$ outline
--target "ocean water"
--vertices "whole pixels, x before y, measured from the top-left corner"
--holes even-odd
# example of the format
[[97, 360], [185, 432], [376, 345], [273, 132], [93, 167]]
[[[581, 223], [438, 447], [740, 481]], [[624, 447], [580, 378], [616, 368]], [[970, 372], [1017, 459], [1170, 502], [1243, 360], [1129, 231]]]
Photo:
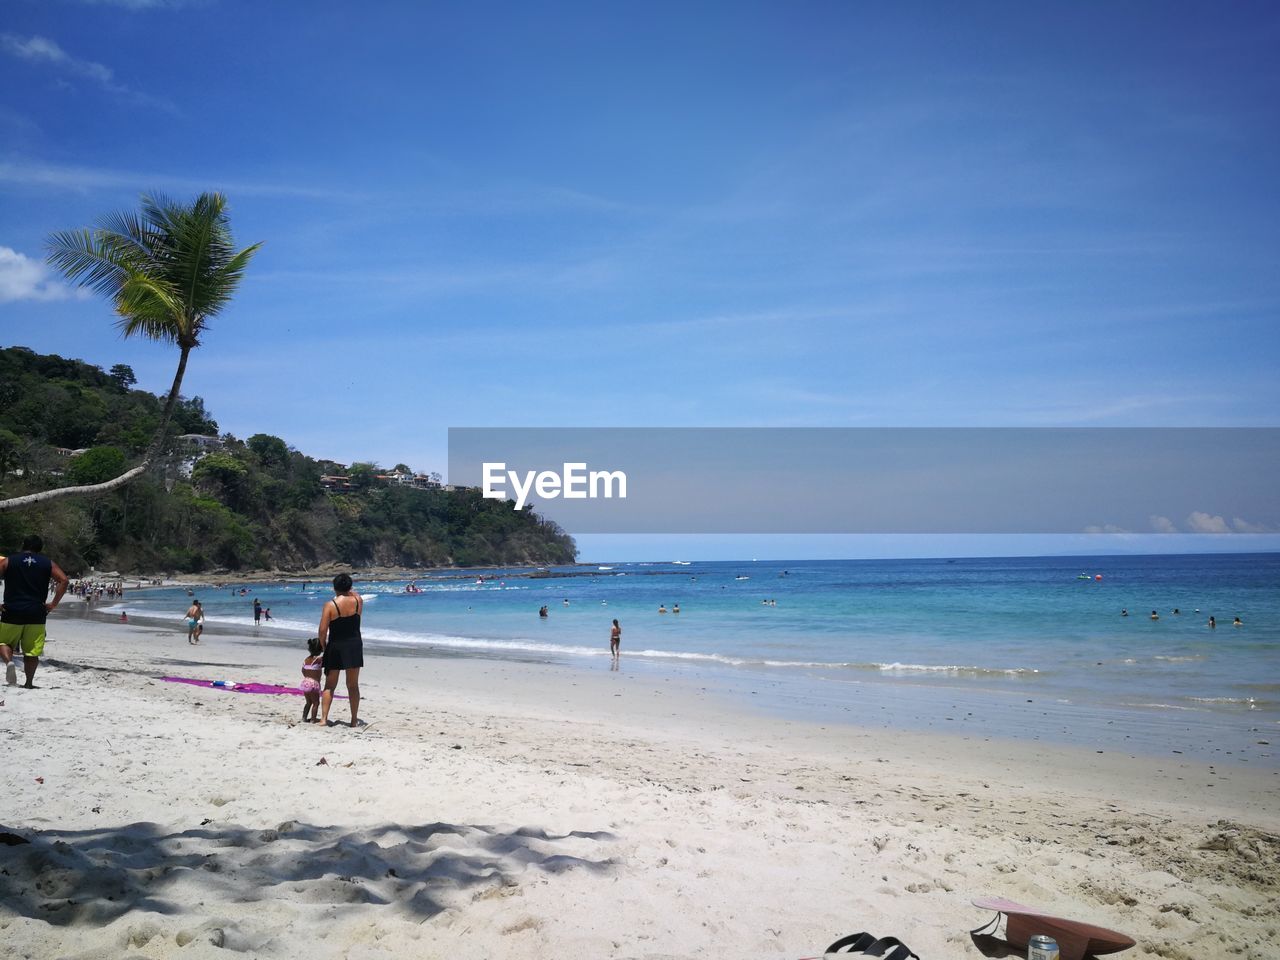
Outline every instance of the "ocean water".
[[[755, 707], [814, 718], [866, 722], [870, 708], [900, 716], [901, 726], [932, 726], [958, 712], [1010, 729], [1002, 732], [1080, 741], [1110, 733], [1156, 752], [1185, 739], [1189, 750], [1214, 742], [1262, 740], [1280, 732], [1280, 554], [1044, 558], [611, 564], [606, 567], [564, 567], [534, 577], [529, 570], [446, 571], [417, 579], [421, 593], [405, 593], [406, 581], [356, 583], [366, 598], [363, 635], [370, 651], [550, 660], [588, 669], [607, 669], [610, 620], [620, 619], [625, 668], [677, 675], [752, 698]], [[291, 642], [313, 633], [329, 585], [290, 583], [198, 590], [213, 632], [221, 626], [252, 627], [251, 602], [256, 595], [274, 616], [257, 635]], [[184, 589], [140, 590], [123, 605], [132, 617], [179, 619], [189, 600]], [[1042, 705], [1029, 727], [1011, 708], [1028, 703]]]

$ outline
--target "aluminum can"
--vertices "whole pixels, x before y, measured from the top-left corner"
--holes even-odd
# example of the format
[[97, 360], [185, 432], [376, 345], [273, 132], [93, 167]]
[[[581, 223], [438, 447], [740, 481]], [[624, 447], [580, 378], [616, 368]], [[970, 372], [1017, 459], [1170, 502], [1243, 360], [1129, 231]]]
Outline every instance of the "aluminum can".
[[1027, 960], [1059, 960], [1059, 948], [1057, 942], [1052, 938], [1046, 935], [1037, 935], [1029, 938]]

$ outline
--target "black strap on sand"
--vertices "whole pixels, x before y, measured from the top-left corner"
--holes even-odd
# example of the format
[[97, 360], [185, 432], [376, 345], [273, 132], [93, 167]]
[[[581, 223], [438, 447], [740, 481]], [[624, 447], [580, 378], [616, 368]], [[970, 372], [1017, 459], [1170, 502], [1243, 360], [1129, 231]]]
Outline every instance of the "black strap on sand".
[[829, 946], [823, 953], [829, 954], [843, 952], [860, 953], [876, 942], [876, 937], [872, 934], [865, 932], [858, 932], [841, 938]]
[[919, 957], [897, 938], [893, 937], [876, 938], [870, 933], [860, 932], [843, 937], [828, 947], [825, 953], [847, 953], [880, 958], [884, 960], [919, 960]]
[[991, 920], [970, 931], [971, 936], [994, 936], [1004, 915], [1001, 911], [997, 911]]

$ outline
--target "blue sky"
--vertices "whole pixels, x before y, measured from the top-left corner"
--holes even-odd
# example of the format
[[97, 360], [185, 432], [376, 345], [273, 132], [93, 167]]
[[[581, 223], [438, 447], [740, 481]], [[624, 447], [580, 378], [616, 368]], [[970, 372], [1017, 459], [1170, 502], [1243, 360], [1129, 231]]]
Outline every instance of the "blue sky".
[[[442, 469], [448, 426], [1274, 426], [1280, 409], [1280, 191], [1280, 11], [1271, 4], [632, 4], [273, 3], [270, 7], [228, 0], [9, 0], [0, 19], [0, 322], [4, 340], [104, 364], [131, 363], [146, 388], [164, 390], [177, 360], [170, 349], [119, 339], [104, 301], [74, 296], [42, 267], [46, 235], [134, 205], [141, 191], [228, 193], [238, 241], [266, 243], [236, 299], [193, 358], [183, 392], [202, 395], [225, 431], [275, 433], [311, 455]], [[609, 541], [584, 544], [586, 554], [629, 549]]]

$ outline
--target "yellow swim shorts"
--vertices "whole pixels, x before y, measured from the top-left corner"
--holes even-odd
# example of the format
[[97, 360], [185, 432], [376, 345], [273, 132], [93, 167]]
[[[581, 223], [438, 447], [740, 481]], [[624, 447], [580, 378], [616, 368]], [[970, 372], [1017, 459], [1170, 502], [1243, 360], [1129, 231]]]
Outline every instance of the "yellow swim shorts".
[[18, 624], [0, 623], [0, 645], [7, 646], [15, 650], [20, 650], [24, 655], [37, 657], [42, 655], [46, 637], [46, 626], [42, 624]]

